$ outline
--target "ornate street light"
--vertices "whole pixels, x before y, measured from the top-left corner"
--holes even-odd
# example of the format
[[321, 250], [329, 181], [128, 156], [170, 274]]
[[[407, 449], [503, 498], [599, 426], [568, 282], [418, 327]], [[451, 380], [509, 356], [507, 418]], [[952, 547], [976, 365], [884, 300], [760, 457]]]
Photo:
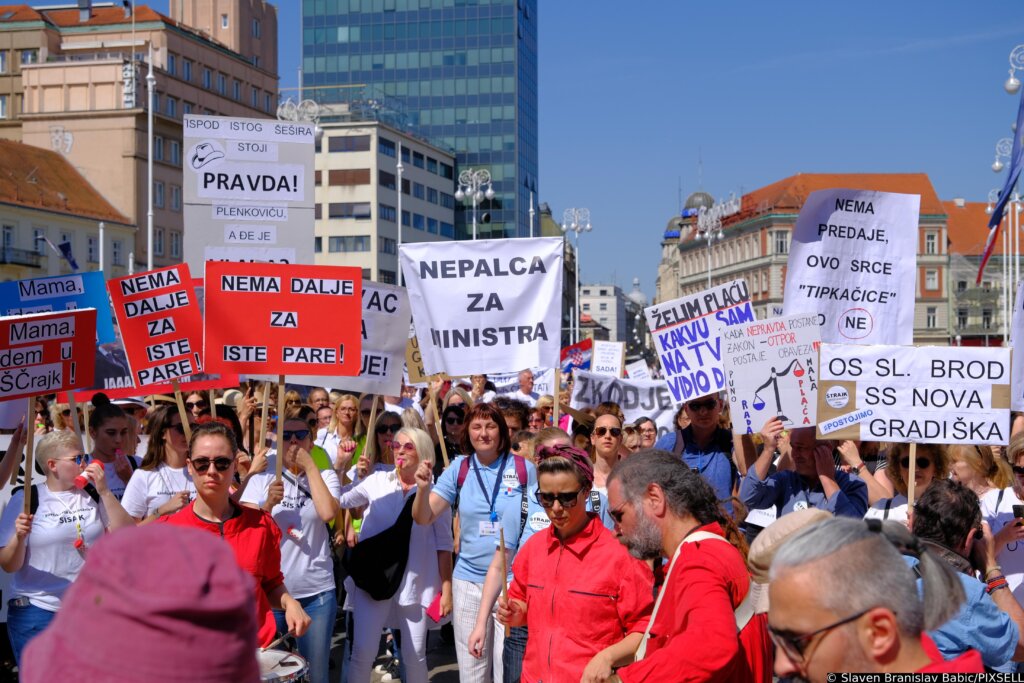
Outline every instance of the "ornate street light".
[[580, 291], [581, 287], [579, 266], [580, 262], [578, 239], [581, 232], [588, 232], [592, 230], [590, 219], [590, 211], [586, 208], [567, 208], [563, 214], [563, 221], [560, 228], [563, 233], [574, 232], [576, 294], [575, 295], [575, 312], [573, 324], [573, 344], [578, 343], [580, 339]]
[[715, 211], [709, 211], [707, 206], [702, 206], [699, 210], [697, 224], [697, 231], [694, 236], [694, 240], [705, 240], [707, 245], [707, 286], [709, 290], [712, 285], [712, 254], [711, 247], [715, 240], [720, 240], [724, 239], [724, 234], [721, 228], [722, 224], [722, 218], [719, 212]]
[[474, 241], [477, 237], [477, 207], [485, 199], [490, 200], [494, 198], [495, 194], [492, 188], [491, 174], [485, 169], [468, 169], [461, 172], [458, 179], [459, 187], [454, 196], [456, 200], [461, 202], [468, 198], [471, 200], [473, 209], [472, 220], [472, 234]]
[[1004, 82], [1004, 89], [1008, 94], [1015, 95], [1020, 90], [1021, 84], [1020, 80], [1016, 78], [1015, 73], [1018, 70], [1024, 70], [1024, 45], [1017, 45], [1011, 52], [1009, 56], [1009, 61], [1010, 67], [1009, 71], [1010, 77]]

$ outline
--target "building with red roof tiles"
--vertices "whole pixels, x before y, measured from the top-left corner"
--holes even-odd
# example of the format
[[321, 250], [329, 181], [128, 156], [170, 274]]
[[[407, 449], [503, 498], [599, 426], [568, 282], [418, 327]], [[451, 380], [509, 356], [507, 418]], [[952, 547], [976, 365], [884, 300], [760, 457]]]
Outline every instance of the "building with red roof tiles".
[[[95, 2], [91, 0], [35, 9], [24, 4], [0, 5], [0, 136], [61, 153], [116, 210], [141, 227], [131, 248], [140, 270], [147, 261], [148, 147], [146, 73], [151, 48], [155, 82], [154, 131], [154, 224], [153, 259], [155, 267], [181, 262], [184, 229], [182, 208], [182, 121], [185, 113], [260, 118], [273, 117], [277, 107], [277, 20], [275, 7], [265, 0], [170, 0], [169, 17], [143, 5], [125, 7], [122, 2]], [[17, 235], [18, 241], [31, 241], [30, 235]]]
[[781, 315], [791, 232], [808, 194], [821, 189], [846, 188], [916, 194], [921, 196], [914, 338], [916, 343], [946, 344], [950, 342], [949, 261], [945, 210], [926, 173], [902, 174], [797, 174], [750, 192], [731, 202], [722, 214], [721, 239], [708, 240], [697, 235], [697, 211], [715, 200], [705, 193], [694, 193], [688, 200], [682, 217], [671, 219], [664, 233], [655, 302], [666, 301], [706, 289], [709, 268], [713, 284], [743, 278], [748, 283], [757, 317], [765, 318]]
[[109, 278], [128, 274], [128, 257], [133, 244], [135, 229], [130, 220], [114, 207], [59, 153], [9, 140], [0, 140], [0, 229], [3, 241], [0, 250], [0, 279], [11, 280], [69, 273], [73, 271], [67, 261], [54, 252], [46, 240], [55, 245], [68, 241], [81, 271], [96, 270], [101, 266], [100, 225], [103, 224], [103, 270]]

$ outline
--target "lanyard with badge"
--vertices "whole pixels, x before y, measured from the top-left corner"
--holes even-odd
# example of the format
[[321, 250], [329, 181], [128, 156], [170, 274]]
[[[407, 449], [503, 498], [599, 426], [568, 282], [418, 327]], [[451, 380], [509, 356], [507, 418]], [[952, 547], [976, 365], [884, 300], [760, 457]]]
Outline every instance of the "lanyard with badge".
[[498, 516], [496, 510], [496, 502], [498, 497], [498, 493], [502, 480], [502, 475], [505, 469], [508, 457], [507, 451], [502, 458], [500, 465], [495, 477], [495, 482], [493, 488], [492, 494], [489, 498], [480, 471], [481, 464], [477, 458], [473, 468], [479, 486], [482, 494], [489, 507], [489, 520], [479, 522], [479, 532], [481, 537], [494, 536], [498, 536]]
[[56, 494], [51, 494], [64, 508], [68, 515], [70, 521], [74, 522], [76, 529], [76, 536], [72, 546], [77, 550], [84, 552], [87, 548], [83, 528], [81, 524], [81, 517], [85, 512], [84, 508], [78, 507], [73, 508], [66, 503], [60, 495]]

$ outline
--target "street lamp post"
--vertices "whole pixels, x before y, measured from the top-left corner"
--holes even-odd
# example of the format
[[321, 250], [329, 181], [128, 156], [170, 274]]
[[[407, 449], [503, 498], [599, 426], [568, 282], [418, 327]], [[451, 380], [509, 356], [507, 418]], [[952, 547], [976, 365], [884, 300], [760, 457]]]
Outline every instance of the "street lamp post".
[[153, 46], [151, 41], [149, 47], [147, 77], [146, 75], [147, 91], [148, 153], [147, 158], [148, 197], [147, 202], [147, 270], [154, 270], [154, 202], [153, 198], [154, 188], [154, 168], [153, 164], [154, 142], [154, 103], [156, 80], [153, 71]]
[[697, 231], [693, 238], [696, 240], [705, 240], [707, 245], [707, 288], [710, 289], [712, 285], [712, 245], [715, 240], [722, 240], [724, 235], [721, 229], [722, 219], [718, 212], [709, 212], [707, 207], [702, 206], [698, 212]]
[[564, 234], [571, 230], [574, 234], [575, 262], [575, 308], [573, 326], [574, 330], [573, 337], [574, 344], [579, 342], [581, 313], [580, 306], [580, 256], [578, 244], [580, 232], [588, 232], [592, 230], [590, 219], [590, 211], [586, 208], [569, 208], [564, 211], [561, 230]]
[[397, 194], [397, 214], [396, 218], [397, 228], [397, 240], [396, 259], [398, 283], [400, 286], [403, 281], [400, 260], [400, 250], [402, 245], [403, 231], [402, 204], [402, 196], [404, 167], [402, 163], [402, 143], [400, 139], [398, 145], [396, 170], [397, 178], [396, 192]]
[[[1011, 274], [1009, 262], [1010, 240], [1009, 232], [1013, 223], [1008, 223], [1001, 236], [1003, 252], [1002, 265], [1002, 286], [1003, 294], [1001, 298], [1001, 308], [1004, 344], [1007, 343], [1009, 335], [1009, 321], [1011, 309], [1010, 278]], [[993, 189], [989, 192], [986, 213], [991, 214], [998, 199], [1000, 193], [999, 189]], [[1004, 214], [1003, 221], [1008, 220]]]
[[1004, 88], [1008, 94], [1014, 95], [1019, 91], [1021, 84], [1020, 80], [1016, 78], [1015, 73], [1018, 70], [1024, 70], [1024, 45], [1017, 45], [1011, 52], [1009, 56], [1009, 61], [1010, 67], [1009, 72], [1010, 76], [1004, 84]]
[[472, 235], [474, 241], [477, 237], [477, 207], [485, 198], [489, 200], [493, 199], [495, 194], [492, 188], [491, 175], [487, 169], [468, 169], [461, 172], [458, 179], [459, 187], [454, 196], [456, 200], [462, 202], [467, 198], [471, 199], [473, 209], [472, 220]]

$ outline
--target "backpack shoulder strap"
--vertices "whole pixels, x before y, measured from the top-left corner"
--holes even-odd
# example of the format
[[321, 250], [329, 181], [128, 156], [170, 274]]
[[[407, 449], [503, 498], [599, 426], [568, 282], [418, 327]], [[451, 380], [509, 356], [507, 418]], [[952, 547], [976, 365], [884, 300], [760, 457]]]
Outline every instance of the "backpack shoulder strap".
[[133, 472], [137, 470], [140, 466], [138, 461], [134, 455], [128, 455], [126, 459], [127, 459]]
[[453, 515], [457, 513], [460, 501], [461, 489], [468, 475], [470, 464], [470, 456], [466, 455], [460, 463], [456, 485], [456, 495], [452, 510]]
[[528, 476], [524, 458], [520, 456], [513, 454], [514, 465], [516, 473], [522, 489], [521, 502], [520, 527], [520, 537], [525, 529], [529, 515], [528, 482]]
[[886, 500], [883, 515], [883, 520], [887, 520], [889, 515], [893, 500], [892, 498]]
[[513, 454], [515, 469], [520, 485], [525, 489], [527, 485], [528, 481], [527, 469], [526, 468], [525, 459], [521, 456]]

